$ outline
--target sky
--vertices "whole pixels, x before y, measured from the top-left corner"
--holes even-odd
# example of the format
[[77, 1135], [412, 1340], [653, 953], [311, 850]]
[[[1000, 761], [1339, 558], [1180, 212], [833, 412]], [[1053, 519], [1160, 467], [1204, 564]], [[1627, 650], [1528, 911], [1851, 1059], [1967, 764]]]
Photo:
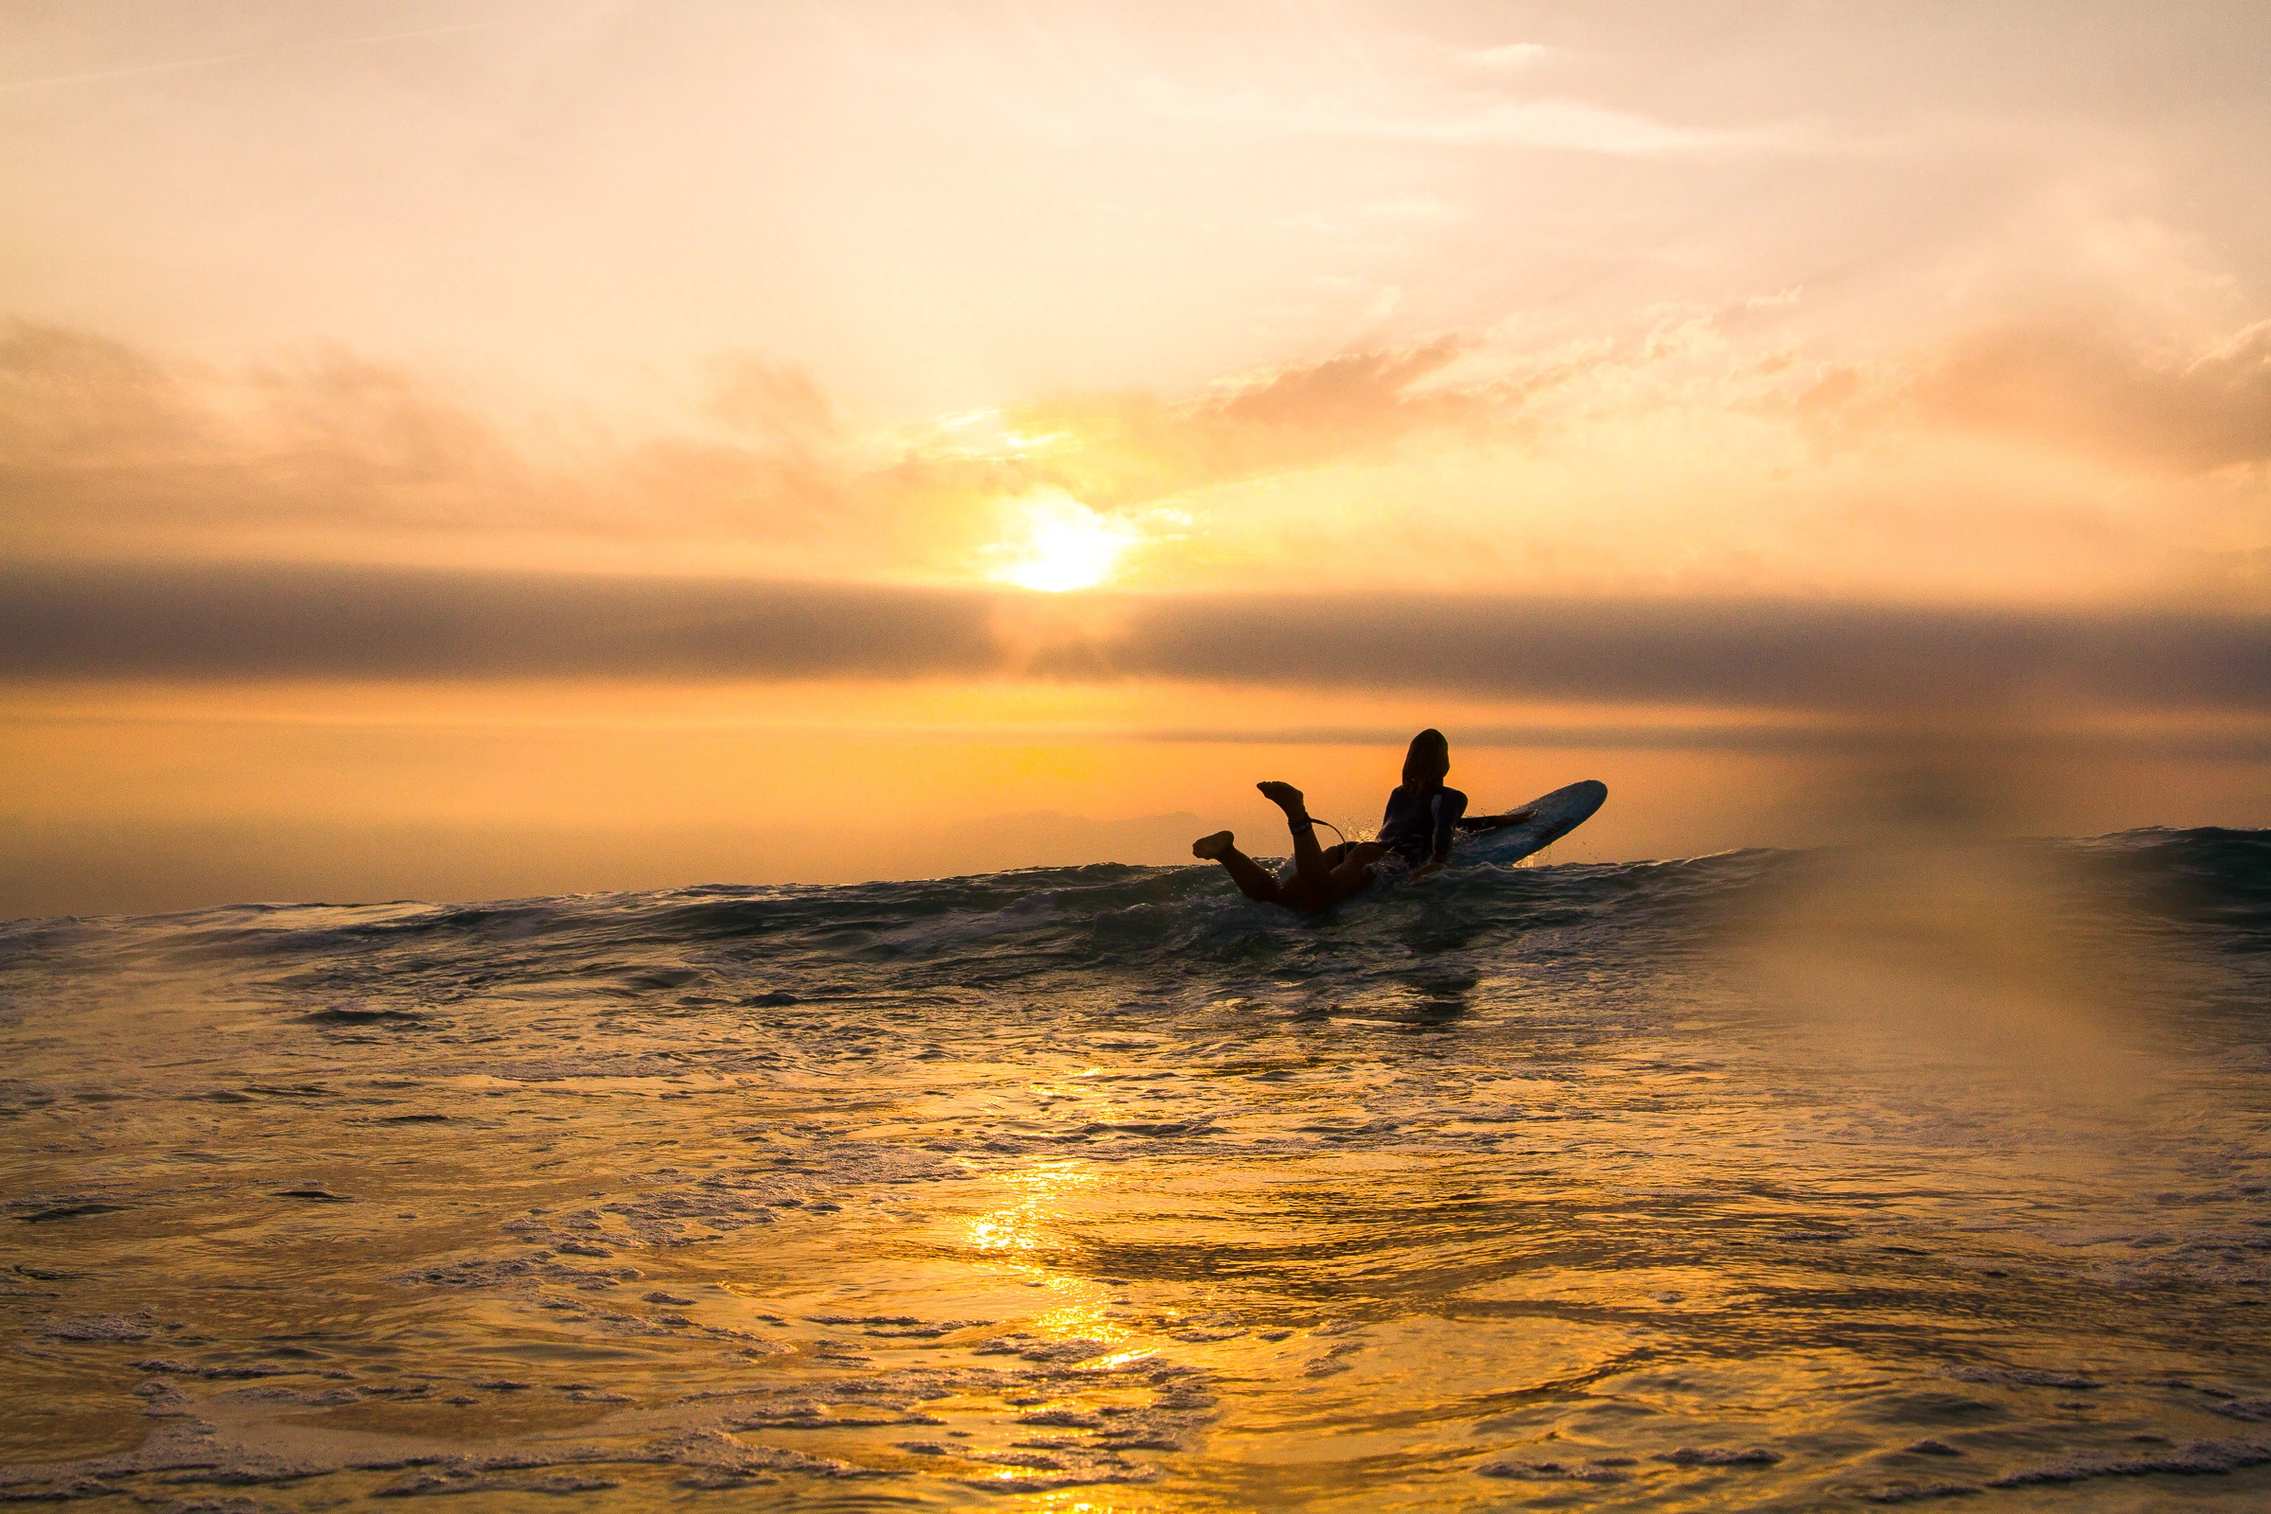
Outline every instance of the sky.
[[2259, 4], [1054, 5], [25, 3], [0, 7], [0, 915], [175, 909], [241, 899], [467, 898], [705, 882], [825, 882], [1101, 860], [1167, 863], [1219, 826], [1278, 849], [1255, 779], [1288, 777], [1341, 825], [1373, 825], [1412, 731], [1440, 726], [1478, 809], [1593, 776], [1612, 796], [1557, 860], [1850, 840], [1901, 814], [2006, 834], [2271, 821], [2271, 19]]

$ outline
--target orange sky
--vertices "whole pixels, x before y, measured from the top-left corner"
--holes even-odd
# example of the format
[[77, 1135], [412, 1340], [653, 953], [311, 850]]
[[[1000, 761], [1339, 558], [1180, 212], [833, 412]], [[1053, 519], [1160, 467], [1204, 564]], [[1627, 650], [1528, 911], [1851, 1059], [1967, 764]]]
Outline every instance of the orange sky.
[[0, 26], [0, 549], [15, 607], [0, 671], [0, 913], [159, 907], [235, 897], [430, 895], [912, 873], [1098, 857], [1168, 861], [1194, 826], [1269, 827], [1253, 778], [1305, 780], [1340, 818], [1374, 820], [1408, 727], [1443, 725], [1478, 802], [1512, 802], [1583, 775], [1612, 783], [1591, 856], [1819, 839], [1890, 766], [2040, 774], [1992, 791], [2020, 829], [2271, 820], [2271, 370], [2270, 21], [2259, 6], [626, 6], [459, 3], [15, 5]]

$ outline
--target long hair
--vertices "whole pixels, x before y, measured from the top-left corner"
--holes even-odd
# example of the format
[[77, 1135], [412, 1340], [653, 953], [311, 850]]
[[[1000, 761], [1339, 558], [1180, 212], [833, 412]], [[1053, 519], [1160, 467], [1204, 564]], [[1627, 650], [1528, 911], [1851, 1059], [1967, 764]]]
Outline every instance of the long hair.
[[1402, 768], [1402, 783], [1408, 787], [1428, 787], [1442, 783], [1449, 771], [1450, 757], [1447, 739], [1439, 730], [1428, 728], [1417, 734], [1411, 742]]

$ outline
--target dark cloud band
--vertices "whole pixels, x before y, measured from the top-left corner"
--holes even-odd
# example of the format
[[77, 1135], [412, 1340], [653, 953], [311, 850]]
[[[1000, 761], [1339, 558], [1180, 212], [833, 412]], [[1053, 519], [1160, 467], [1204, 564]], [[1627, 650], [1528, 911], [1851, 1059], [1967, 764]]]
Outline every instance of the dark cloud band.
[[0, 671], [19, 677], [216, 679], [651, 676], [807, 678], [840, 675], [908, 677], [989, 672], [1001, 661], [982, 600], [966, 594], [676, 580], [261, 565], [181, 568], [78, 567], [0, 572]]
[[2148, 709], [2271, 710], [2271, 617], [2174, 613], [1987, 610], [1765, 600], [1525, 600], [1375, 595], [1050, 597], [983, 591], [232, 564], [212, 567], [22, 566], [0, 570], [0, 676], [28, 679], [524, 678], [528, 677], [1181, 679], [1303, 687], [1434, 690], [1475, 695], [1844, 711], [2071, 705]]

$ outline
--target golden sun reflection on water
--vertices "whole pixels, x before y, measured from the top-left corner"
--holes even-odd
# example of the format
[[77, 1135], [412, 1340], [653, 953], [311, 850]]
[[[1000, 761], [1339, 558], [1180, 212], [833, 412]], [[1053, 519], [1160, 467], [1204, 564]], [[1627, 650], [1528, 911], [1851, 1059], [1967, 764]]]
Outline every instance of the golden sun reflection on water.
[[1020, 1193], [1015, 1202], [986, 1212], [970, 1222], [967, 1239], [972, 1249], [999, 1258], [1022, 1257], [1051, 1248], [1053, 1223], [1063, 1195], [1075, 1189], [1091, 1187], [1098, 1181], [1095, 1173], [1083, 1164], [1067, 1161], [1047, 1161], [1004, 1176], [1002, 1180]]
[[[1015, 1201], [986, 1211], [968, 1222], [965, 1243], [985, 1261], [1004, 1264], [1025, 1275], [1027, 1283], [1059, 1294], [1059, 1302], [1031, 1318], [1031, 1327], [1057, 1341], [1081, 1340], [1114, 1344], [1127, 1340], [1129, 1331], [1110, 1317], [1111, 1287], [1096, 1280], [1072, 1276], [1055, 1269], [1049, 1260], [1070, 1250], [1063, 1236], [1069, 1196], [1099, 1190], [1100, 1175], [1088, 1164], [1068, 1161], [1044, 1161], [1003, 1178], [1017, 1194]], [[1138, 1350], [1117, 1352], [1094, 1359], [1095, 1367], [1106, 1371], [1151, 1354]]]

